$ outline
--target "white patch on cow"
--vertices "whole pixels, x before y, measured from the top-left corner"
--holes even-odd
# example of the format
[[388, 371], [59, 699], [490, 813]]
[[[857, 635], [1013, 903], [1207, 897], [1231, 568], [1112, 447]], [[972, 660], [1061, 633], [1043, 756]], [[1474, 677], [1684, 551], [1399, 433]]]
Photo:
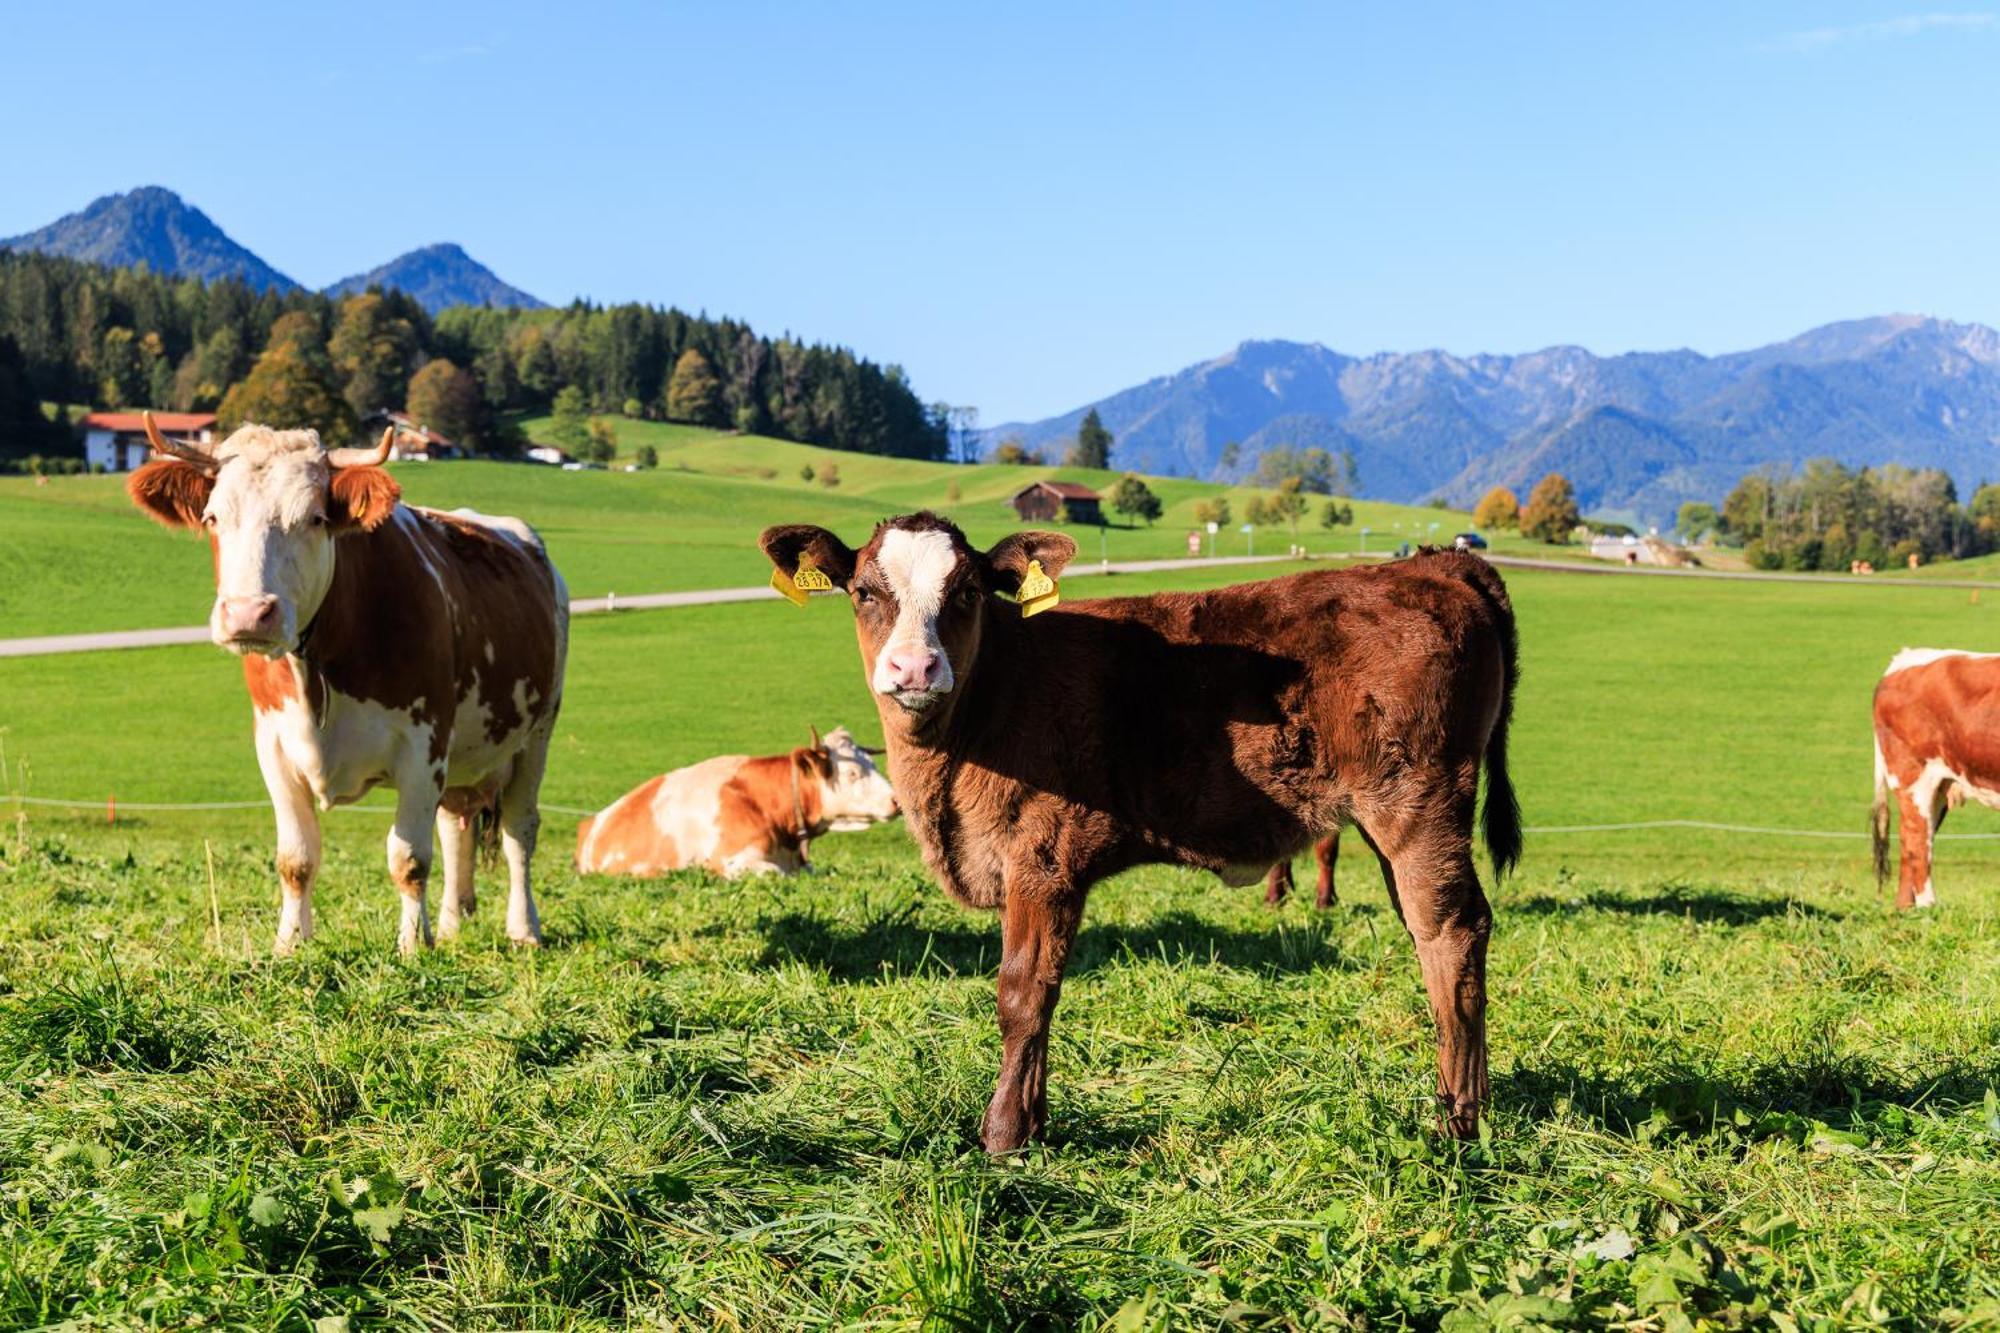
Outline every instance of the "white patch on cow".
[[1884, 672], [1885, 676], [1901, 671], [1923, 666], [1943, 659], [1960, 657], [1971, 658], [1992, 658], [2000, 655], [1991, 653], [1976, 653], [1960, 649], [1916, 648], [1905, 647], [1892, 658]]
[[[329, 471], [316, 433], [245, 426], [214, 451], [218, 466], [204, 517], [215, 545], [216, 597], [210, 616], [211, 638], [218, 645], [239, 653], [256, 652], [277, 656], [295, 647], [300, 628], [309, 622], [330, 588], [334, 571], [334, 535], [321, 522]], [[267, 638], [235, 633], [226, 623], [225, 606], [274, 597], [278, 617]]]
[[943, 532], [893, 529], [884, 535], [875, 558], [899, 606], [896, 622], [879, 651], [871, 673], [871, 684], [876, 693], [894, 695], [899, 693], [889, 664], [894, 655], [929, 651], [939, 658], [939, 667], [930, 694], [949, 693], [955, 682], [952, 665], [945, 655], [936, 625], [943, 603], [945, 586], [958, 560], [949, 535]]
[[1922, 908], [1928, 908], [1936, 905], [1936, 896], [1930, 880], [1927, 878], [1923, 888], [1914, 898], [1913, 905]]
[[472, 509], [461, 507], [449, 511], [427, 510], [432, 513], [448, 513], [451, 517], [483, 527], [528, 549], [543, 551], [541, 539], [531, 526], [516, 517], [488, 515]]
[[410, 546], [448, 604], [452, 601], [448, 583], [432, 549], [431, 540], [432, 535], [419, 515], [430, 513], [407, 505], [399, 505], [393, 515], [393, 520], [404, 533]]

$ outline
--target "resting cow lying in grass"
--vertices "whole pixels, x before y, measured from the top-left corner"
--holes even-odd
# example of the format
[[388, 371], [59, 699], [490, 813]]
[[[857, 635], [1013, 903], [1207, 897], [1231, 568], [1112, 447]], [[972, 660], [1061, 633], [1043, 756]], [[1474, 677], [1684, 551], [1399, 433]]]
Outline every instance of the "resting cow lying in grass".
[[1515, 625], [1502, 580], [1472, 554], [1434, 551], [1385, 566], [1302, 574], [1219, 591], [1100, 600], [1047, 611], [1075, 542], [1057, 533], [1019, 533], [980, 553], [948, 521], [927, 513], [886, 520], [858, 553], [818, 526], [771, 527], [760, 542], [779, 572], [795, 582], [802, 558], [851, 596], [862, 655], [911, 830], [936, 878], [961, 902], [1002, 912], [999, 1012], [1004, 1061], [981, 1135], [988, 1151], [1014, 1150], [1045, 1127], [1048, 1029], [1089, 886], [1130, 866], [1161, 861], [1205, 868], [1241, 885], [1351, 821], [1381, 858], [1393, 901], [1413, 937], [1439, 1029], [1440, 1097], [1451, 1134], [1474, 1135], [1487, 1084], [1484, 965], [1491, 916], [1471, 858], [1472, 827], [1481, 763], [1489, 780], [1483, 831], [1494, 863], [1504, 871], [1518, 858], [1521, 825], [1504, 758], [1515, 671]]
[[648, 876], [699, 865], [728, 878], [761, 873], [792, 874], [806, 865], [809, 840], [826, 832], [864, 828], [899, 814], [895, 793], [871, 759], [881, 751], [862, 747], [843, 726], [788, 754], [759, 758], [737, 755], [716, 757], [648, 780], [579, 825], [575, 864], [580, 872]]

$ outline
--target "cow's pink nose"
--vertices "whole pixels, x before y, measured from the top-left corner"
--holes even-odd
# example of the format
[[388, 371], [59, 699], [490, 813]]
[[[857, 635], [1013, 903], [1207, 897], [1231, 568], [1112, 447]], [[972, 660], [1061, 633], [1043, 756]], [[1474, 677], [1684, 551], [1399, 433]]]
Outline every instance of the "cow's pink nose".
[[224, 598], [220, 603], [222, 629], [226, 637], [267, 637], [276, 629], [278, 621], [278, 599], [272, 595]]
[[889, 661], [894, 685], [898, 689], [929, 689], [935, 681], [941, 660], [938, 654], [927, 650], [892, 654]]

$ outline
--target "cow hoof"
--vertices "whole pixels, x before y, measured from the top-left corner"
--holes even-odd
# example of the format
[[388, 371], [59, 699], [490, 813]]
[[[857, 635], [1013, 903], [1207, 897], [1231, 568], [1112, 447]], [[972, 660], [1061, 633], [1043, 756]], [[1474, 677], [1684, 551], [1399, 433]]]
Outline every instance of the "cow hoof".
[[281, 938], [275, 940], [272, 951], [274, 958], [291, 958], [297, 954], [299, 947], [299, 940], [295, 938]]
[[534, 934], [516, 935], [510, 936], [510, 944], [516, 949], [539, 949], [542, 945], [542, 940], [538, 932]]
[[1479, 1114], [1476, 1106], [1456, 1109], [1446, 1108], [1441, 1114], [1439, 1129], [1444, 1136], [1458, 1140], [1470, 1140], [1478, 1138]]

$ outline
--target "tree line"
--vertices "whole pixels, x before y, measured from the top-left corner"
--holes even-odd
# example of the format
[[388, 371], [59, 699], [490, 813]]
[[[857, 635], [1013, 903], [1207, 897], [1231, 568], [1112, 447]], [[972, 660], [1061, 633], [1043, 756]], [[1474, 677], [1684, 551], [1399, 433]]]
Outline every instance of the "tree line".
[[845, 348], [760, 336], [744, 323], [635, 303], [529, 311], [458, 306], [433, 317], [400, 291], [372, 291], [338, 300], [312, 292], [256, 292], [237, 279], [208, 282], [34, 254], [0, 253], [0, 453], [24, 453], [68, 439], [37, 419], [40, 403], [218, 412], [225, 430], [247, 418], [318, 429], [331, 440], [350, 440], [363, 417], [381, 408], [406, 409], [441, 433], [485, 452], [510, 453], [523, 443], [509, 416], [550, 410], [561, 392], [573, 388], [589, 410], [753, 432], [829, 448], [941, 460], [951, 446], [952, 408], [920, 401], [900, 367], [876, 365]]
[[1815, 459], [1794, 473], [1769, 468], [1746, 476], [1727, 494], [1720, 508], [1699, 501], [1682, 505], [1676, 528], [1690, 542], [1707, 535], [1743, 549], [1746, 562], [1759, 569], [1847, 571], [1856, 560], [1879, 567], [1979, 555], [2000, 549], [2000, 485], [1980, 485], [1969, 504], [1960, 505], [1953, 480], [1945, 471], [1892, 464], [1853, 470], [1831, 459]]

